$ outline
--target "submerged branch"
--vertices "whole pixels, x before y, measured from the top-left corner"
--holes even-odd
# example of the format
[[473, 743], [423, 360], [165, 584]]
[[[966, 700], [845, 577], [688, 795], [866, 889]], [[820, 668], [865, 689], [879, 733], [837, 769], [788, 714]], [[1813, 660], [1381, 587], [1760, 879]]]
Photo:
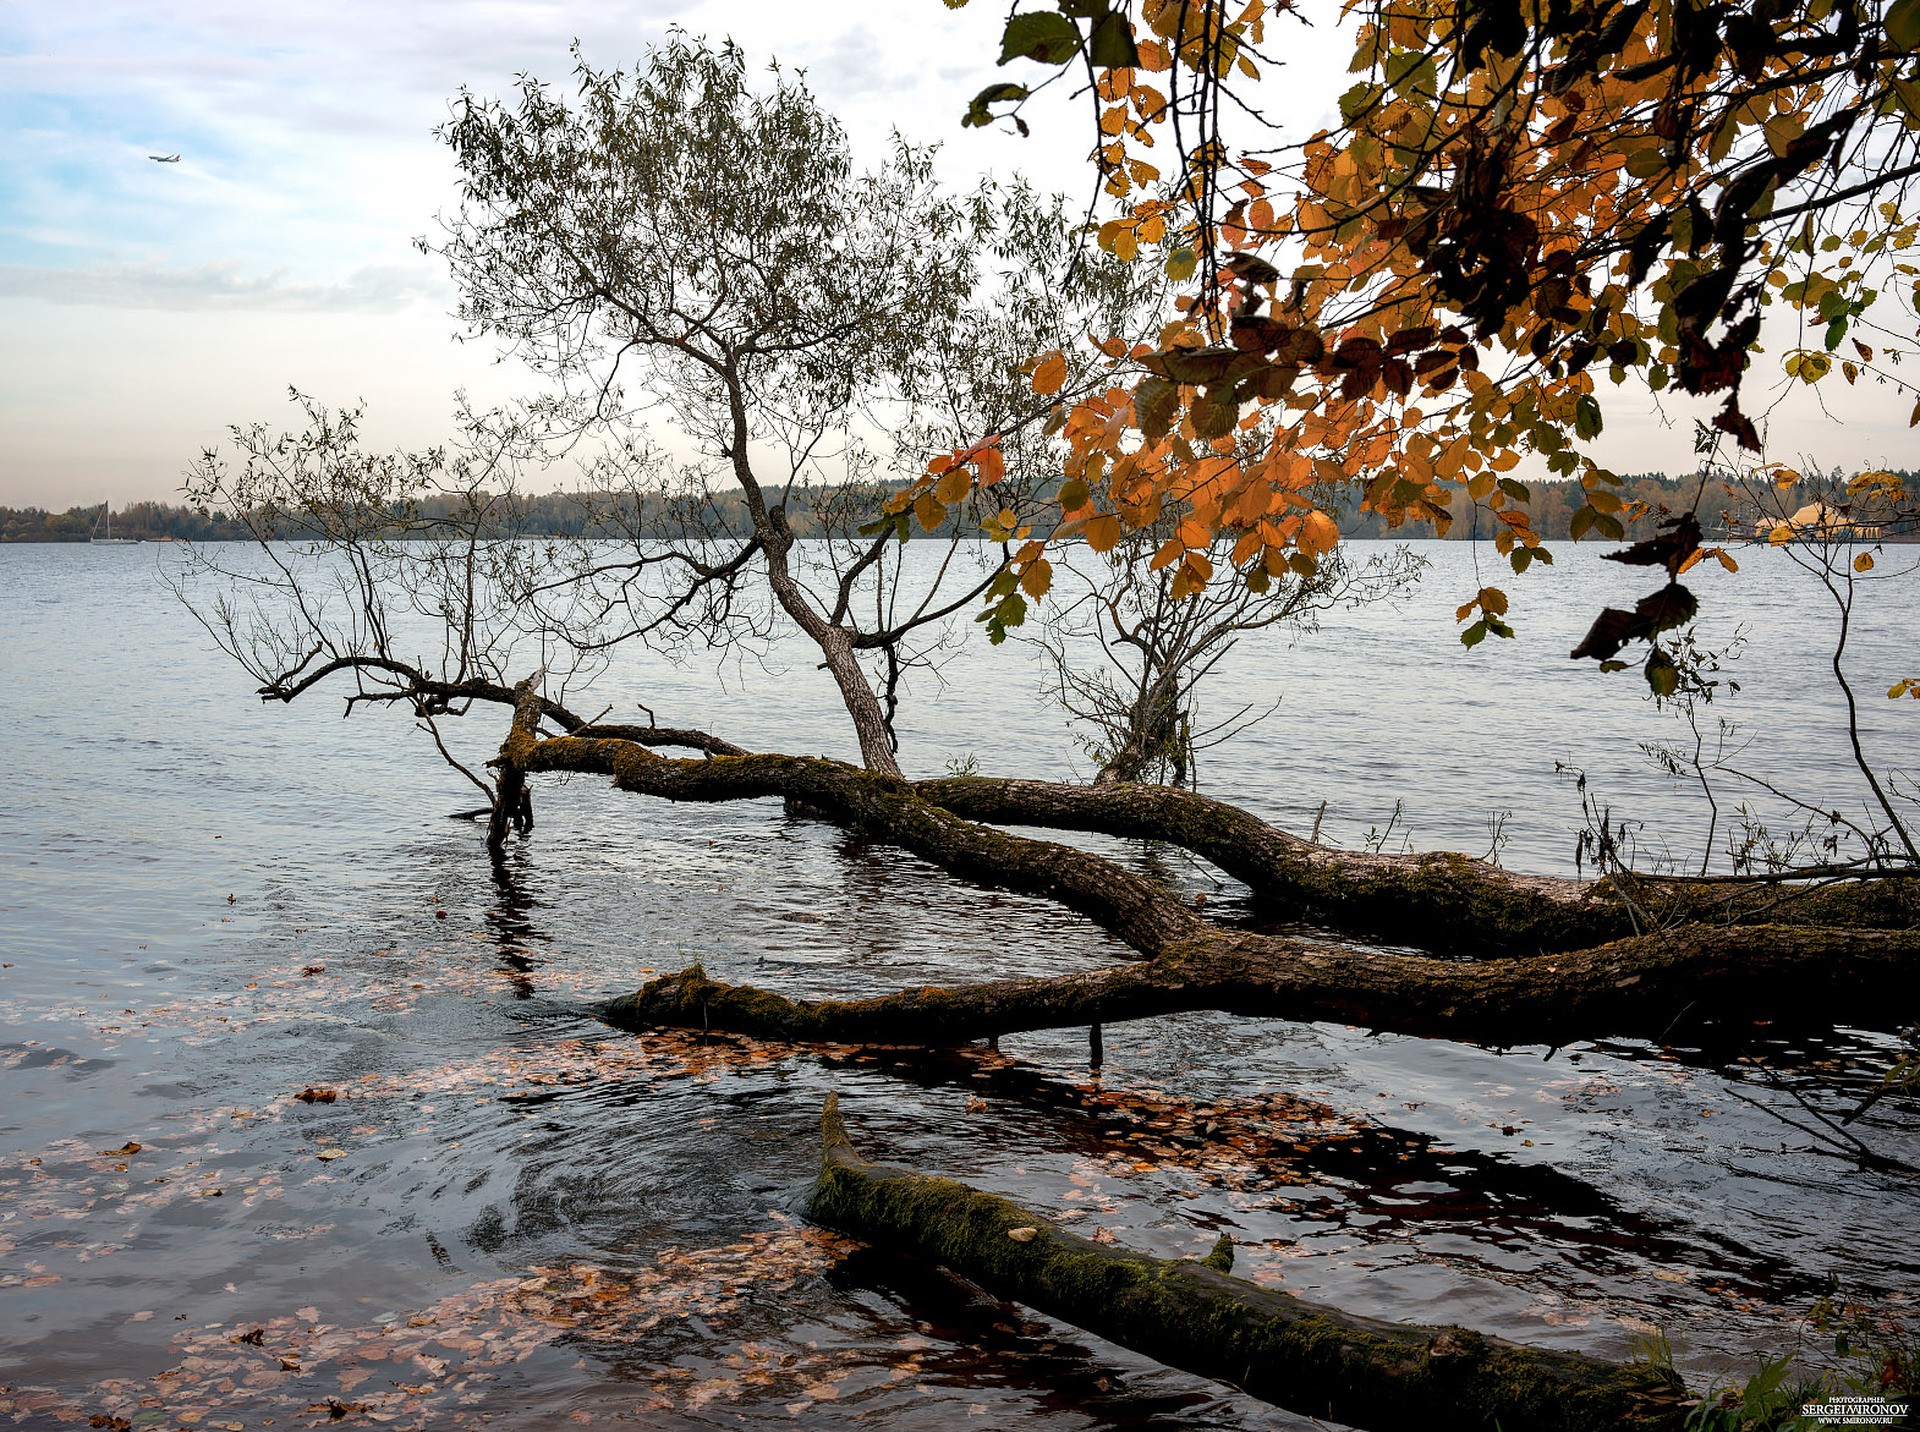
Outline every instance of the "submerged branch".
[[1199, 856], [1250, 887], [1256, 898], [1295, 915], [1435, 949], [1528, 953], [1574, 949], [1636, 934], [1650, 918], [1659, 925], [1753, 921], [1874, 928], [1920, 928], [1920, 882], [1864, 880], [1781, 889], [1777, 880], [1738, 882], [1637, 877], [1629, 894], [1611, 880], [1587, 881], [1519, 873], [1454, 853], [1390, 854], [1336, 850], [1290, 835], [1238, 807], [1181, 788], [1120, 783], [1094, 787], [985, 777], [953, 777], [916, 783], [918, 794], [966, 819], [1166, 841]]
[[1254, 1397], [1302, 1414], [1384, 1432], [1488, 1432], [1501, 1427], [1539, 1432], [1587, 1432], [1591, 1429], [1679, 1429], [1686, 1412], [1685, 1390], [1650, 1367], [1611, 1364], [1576, 1354], [1534, 1349], [1460, 1328], [1394, 1323], [1354, 1316], [1230, 1276], [1231, 1246], [1226, 1239], [1206, 1261], [1165, 1260], [1080, 1237], [1013, 1203], [951, 1180], [865, 1162], [852, 1145], [834, 1095], [822, 1110], [823, 1164], [809, 1207], [810, 1216], [835, 1228], [927, 1257], [990, 1290], [1177, 1368], [1238, 1386]]
[[623, 790], [679, 801], [716, 802], [777, 796], [795, 800], [965, 878], [1059, 901], [1125, 942], [1145, 959], [1092, 972], [907, 991], [877, 999], [806, 1003], [763, 991], [719, 985], [694, 970], [656, 980], [614, 1008], [619, 1022], [683, 1024], [779, 1037], [939, 1044], [1031, 1029], [1115, 1022], [1186, 1009], [1341, 1022], [1404, 1034], [1507, 1046], [1612, 1037], [1666, 1038], [1685, 1019], [1876, 1023], [1905, 1017], [1920, 995], [1920, 931], [1775, 924], [1742, 927], [1695, 924], [1570, 952], [1473, 960], [1366, 950], [1212, 926], [1159, 885], [1088, 852], [975, 824], [921, 798], [908, 783], [831, 760], [777, 755], [671, 760], [627, 741], [587, 737], [538, 738], [518, 719], [500, 761], [525, 773], [567, 771], [607, 774]]
[[1550, 957], [1507, 957], [1476, 961], [1389, 953], [1214, 929], [1149, 959], [1064, 975], [910, 989], [877, 998], [813, 1002], [713, 981], [696, 968], [657, 978], [609, 1007], [609, 1019], [622, 1026], [689, 1025], [792, 1040], [937, 1045], [1041, 1029], [1103, 1024], [1191, 1011], [1349, 1024], [1376, 1031], [1502, 1047], [1563, 1044], [1609, 1037], [1666, 1040], [1703, 1022], [1890, 1027], [1906, 1020], [1920, 989], [1920, 933], [1762, 926], [1733, 929], [1694, 927]]

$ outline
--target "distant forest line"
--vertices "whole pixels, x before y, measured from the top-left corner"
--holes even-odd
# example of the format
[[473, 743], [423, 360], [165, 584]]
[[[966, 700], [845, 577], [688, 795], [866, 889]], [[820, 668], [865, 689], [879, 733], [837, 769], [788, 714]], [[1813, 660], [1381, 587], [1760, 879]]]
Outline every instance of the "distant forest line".
[[[171, 503], [140, 501], [112, 513], [112, 536], [152, 541], [202, 541], [251, 540], [251, 535], [240, 520]], [[37, 507], [0, 507], [0, 542], [87, 542], [93, 535], [105, 535], [102, 504], [56, 512]], [[522, 536], [624, 536], [595, 517], [591, 507], [571, 494], [553, 493], [518, 497], [512, 527]], [[1625, 501], [1646, 506], [1640, 524], [1650, 524], [1661, 512], [1692, 508], [1701, 482], [1697, 475], [1642, 474], [1627, 477], [1617, 494]], [[1427, 539], [1437, 535], [1429, 524], [1410, 524], [1391, 529], [1377, 513], [1359, 511], [1359, 495], [1348, 489], [1327, 504], [1344, 537], [1359, 539]], [[1544, 539], [1568, 541], [1570, 516], [1579, 506], [1569, 481], [1531, 483], [1531, 525]], [[1494, 525], [1489, 513], [1472, 511], [1462, 491], [1454, 491], [1456, 521], [1445, 535], [1454, 540], [1491, 537]], [[1701, 513], [1710, 527], [1723, 520], [1730, 495], [1722, 483], [1710, 482]], [[798, 494], [790, 519], [797, 536], [819, 535]], [[684, 528], [662, 523], [659, 536], [685, 536]], [[715, 500], [721, 515], [728, 516], [726, 495]], [[1920, 474], [1900, 473], [1911, 489]], [[446, 515], [427, 508], [422, 516]]]

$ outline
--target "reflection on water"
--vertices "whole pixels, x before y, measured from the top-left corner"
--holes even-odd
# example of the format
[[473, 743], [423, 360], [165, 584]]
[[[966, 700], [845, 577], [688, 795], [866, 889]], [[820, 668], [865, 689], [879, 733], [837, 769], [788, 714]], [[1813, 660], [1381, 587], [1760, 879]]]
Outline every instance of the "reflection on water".
[[[142, 549], [0, 549], [0, 615], [8, 633], [0, 709], [22, 758], [1, 814], [0, 1412], [30, 1427], [98, 1416], [143, 1425], [754, 1425], [1307, 1428], [1308, 1424], [990, 1300], [934, 1270], [867, 1254], [801, 1221], [824, 1094], [838, 1088], [861, 1145], [876, 1156], [951, 1173], [1164, 1256], [1191, 1256], [1230, 1231], [1246, 1275], [1366, 1314], [1461, 1322], [1531, 1342], [1623, 1356], [1636, 1330], [1664, 1327], [1696, 1376], [1730, 1372], [1800, 1339], [1796, 1317], [1832, 1271], [1867, 1291], [1911, 1288], [1920, 1209], [1907, 1182], [1806, 1153], [1803, 1137], [1737, 1098], [1783, 1098], [1728, 1054], [1617, 1045], [1506, 1054], [1350, 1030], [1194, 1015], [1110, 1028], [1098, 1078], [1080, 1030], [931, 1055], [610, 1032], [592, 1016], [598, 1002], [685, 962], [807, 996], [1092, 966], [1122, 953], [1112, 941], [1046, 902], [971, 887], [769, 801], [690, 809], [614, 795], [590, 779], [541, 785], [539, 830], [490, 867], [474, 825], [442, 818], [470, 802], [398, 718], [260, 706], [158, 590]], [[1654, 720], [1626, 686], [1567, 671], [1556, 623], [1613, 577], [1583, 551], [1566, 554], [1525, 641], [1465, 654], [1445, 634], [1467, 553], [1449, 546], [1414, 608], [1344, 615], [1314, 643], [1245, 648], [1222, 696], [1281, 687], [1284, 713], [1211, 762], [1213, 789], [1304, 828], [1325, 799], [1330, 834], [1351, 843], [1403, 796], [1416, 845], [1470, 844], [1492, 809], [1515, 809], [1510, 864], [1562, 869], [1575, 816], [1550, 764], [1575, 757], [1678, 831], [1692, 808], [1632, 755]], [[1063, 773], [1072, 748], [1007, 653], [967, 654], [906, 735], [912, 770], [974, 751], [984, 768]], [[637, 664], [617, 677], [662, 712], [756, 746], [846, 752], [827, 694], [799, 660], [779, 678], [722, 691], [698, 673]], [[1802, 782], [1842, 788], [1818, 691], [1794, 655], [1800, 596], [1763, 572], [1740, 590], [1761, 647], [1745, 694]], [[1806, 1048], [1755, 1050], [1853, 1092], [1884, 1063], [1885, 1041], [1845, 1034]], [[1097, 840], [1092, 846], [1244, 915], [1235, 887], [1177, 853]], [[1913, 1104], [1884, 1100], [1858, 1125], [1891, 1152], [1920, 1156]], [[1860, 661], [1889, 660], [1905, 627], [1869, 627]]]

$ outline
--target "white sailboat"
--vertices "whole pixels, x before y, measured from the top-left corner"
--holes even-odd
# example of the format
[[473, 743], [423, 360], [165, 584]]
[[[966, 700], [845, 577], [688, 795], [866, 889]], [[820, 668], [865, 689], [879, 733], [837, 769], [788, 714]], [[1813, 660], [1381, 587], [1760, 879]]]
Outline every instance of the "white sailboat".
[[91, 545], [136, 545], [140, 539], [123, 537], [115, 538], [111, 532], [110, 502], [103, 504], [104, 536], [98, 527], [90, 536]]

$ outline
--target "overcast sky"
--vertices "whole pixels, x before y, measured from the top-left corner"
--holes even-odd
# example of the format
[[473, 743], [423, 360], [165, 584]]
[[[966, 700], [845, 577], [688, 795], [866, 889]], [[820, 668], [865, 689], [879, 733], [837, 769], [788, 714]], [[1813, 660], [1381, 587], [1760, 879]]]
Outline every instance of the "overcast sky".
[[[890, 128], [940, 143], [955, 182], [1021, 168], [1046, 185], [1085, 193], [1083, 115], [1042, 114], [1033, 140], [959, 128], [964, 101], [991, 78], [1004, 7], [982, 0], [956, 13], [936, 0], [890, 0], [862, 5], [651, 0], [566, 6], [519, 0], [279, 0], [142, 0], [15, 0], [0, 15], [0, 107], [11, 141], [0, 149], [0, 503], [55, 506], [173, 496], [183, 467], [230, 423], [284, 418], [289, 384], [332, 404], [367, 400], [372, 434], [385, 443], [427, 443], [443, 432], [454, 389], [465, 386], [484, 400], [525, 390], [485, 347], [452, 342], [451, 292], [436, 262], [410, 247], [451, 198], [450, 161], [430, 132], [459, 88], [500, 95], [520, 72], [562, 77], [575, 36], [596, 65], [628, 64], [671, 26], [740, 41], [755, 65], [773, 57], [800, 68], [864, 153], [877, 156]], [[1913, 466], [1903, 404], [1851, 394], [1836, 428], [1801, 401], [1775, 414], [1777, 455]], [[1273, 90], [1294, 122], [1311, 127], [1348, 82], [1329, 45], [1291, 35], [1284, 48], [1292, 69]], [[1690, 462], [1690, 423], [1662, 426], [1650, 410], [1645, 418], [1614, 417], [1604, 455], [1623, 468], [1684, 470]]]

